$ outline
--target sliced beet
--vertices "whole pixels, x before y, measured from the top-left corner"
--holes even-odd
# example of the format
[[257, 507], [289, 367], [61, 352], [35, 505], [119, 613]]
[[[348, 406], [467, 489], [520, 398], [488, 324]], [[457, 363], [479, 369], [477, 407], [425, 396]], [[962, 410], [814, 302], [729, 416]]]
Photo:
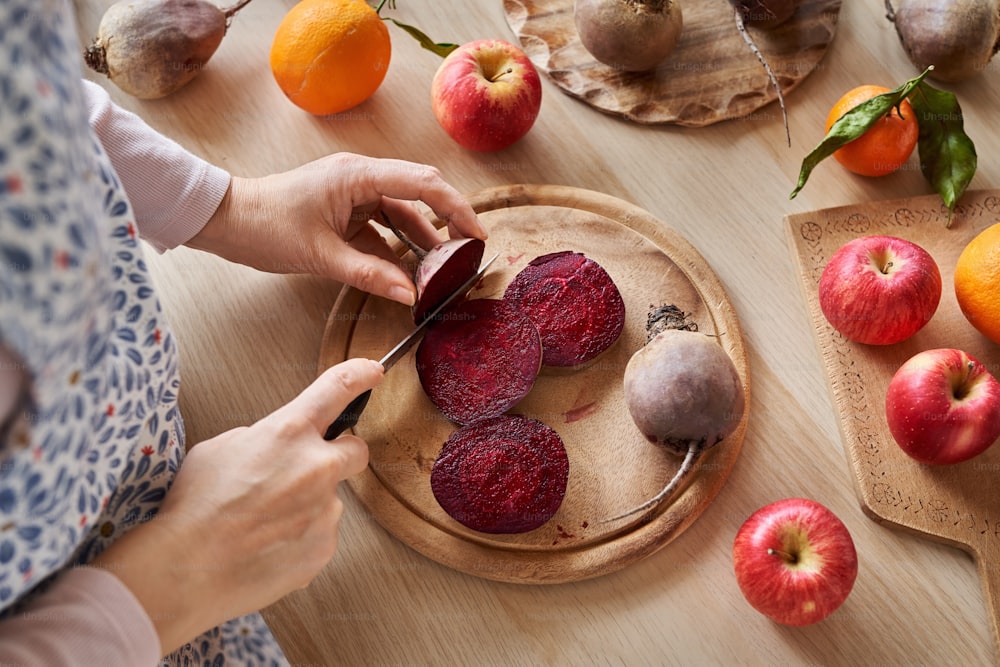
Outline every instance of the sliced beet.
[[454, 519], [471, 529], [486, 533], [518, 533], [530, 531], [544, 524], [558, 511], [566, 492], [569, 464], [564, 444], [556, 431], [539, 421], [516, 415], [504, 415], [483, 420], [456, 430], [447, 440], [432, 469], [431, 478], [432, 491], [439, 504]]
[[432, 324], [417, 348], [416, 367], [422, 387], [432, 402], [450, 419], [460, 424], [467, 424], [477, 420], [502, 414], [519, 402], [531, 390], [541, 366], [542, 350], [539, 334], [531, 320], [506, 301], [495, 299], [473, 299], [448, 309], [437, 322]]
[[416, 302], [412, 310], [414, 321], [419, 324], [427, 315], [440, 305], [478, 270], [485, 251], [485, 244], [483, 240], [472, 238], [452, 239], [439, 243], [422, 257], [415, 273], [414, 280], [416, 287]]
[[543, 364], [547, 366], [568, 367], [581, 365], [593, 359], [610, 347], [621, 335], [625, 321], [625, 306], [619, 290], [607, 272], [596, 262], [577, 252], [563, 251], [539, 256], [516, 275], [507, 287], [503, 298], [514, 305], [531, 318], [539, 330], [543, 346]]

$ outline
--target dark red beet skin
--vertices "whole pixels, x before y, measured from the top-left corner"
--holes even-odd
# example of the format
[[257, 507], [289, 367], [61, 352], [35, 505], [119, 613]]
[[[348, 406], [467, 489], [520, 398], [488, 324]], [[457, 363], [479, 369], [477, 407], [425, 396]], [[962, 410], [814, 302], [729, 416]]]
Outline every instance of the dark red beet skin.
[[504, 413], [527, 395], [533, 386], [541, 366], [542, 348], [538, 332], [531, 320], [506, 301], [495, 299], [472, 299], [447, 310], [440, 320], [431, 325], [416, 351], [416, 369], [423, 389], [432, 402], [450, 419], [460, 424], [465, 424]]
[[621, 336], [625, 320], [625, 306], [619, 290], [602, 266], [578, 252], [563, 251], [539, 256], [515, 276], [505, 291], [504, 299], [526, 314], [537, 325], [543, 346], [543, 364], [547, 366], [568, 367], [581, 365], [593, 359], [610, 347]]
[[477, 272], [485, 250], [485, 244], [481, 239], [467, 238], [444, 241], [433, 248], [422, 258], [413, 278], [417, 288], [417, 297], [412, 312], [415, 323], [419, 323]]
[[539, 421], [516, 415], [501, 415], [459, 428], [447, 440], [432, 469], [431, 485], [434, 496], [445, 511], [455, 520], [476, 531], [493, 534], [526, 532], [542, 526], [557, 512], [565, 495], [568, 478], [568, 458], [563, 442], [556, 431]]

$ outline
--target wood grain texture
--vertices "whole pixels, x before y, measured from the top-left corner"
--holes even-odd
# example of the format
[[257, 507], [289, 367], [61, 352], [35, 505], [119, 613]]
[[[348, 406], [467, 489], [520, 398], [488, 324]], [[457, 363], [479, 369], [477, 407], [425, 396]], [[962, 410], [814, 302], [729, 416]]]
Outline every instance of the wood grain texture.
[[[927, 466], [910, 459], [895, 443], [885, 422], [885, 391], [897, 367], [919, 351], [936, 348], [959, 348], [975, 356], [996, 374], [1000, 371], [1000, 348], [977, 332], [962, 315], [954, 296], [953, 270], [961, 250], [977, 233], [1000, 220], [1000, 189], [967, 193], [955, 213], [951, 228], [945, 228], [947, 213], [937, 195], [840, 207], [786, 217], [786, 226], [815, 331], [863, 510], [878, 522], [959, 547], [969, 552], [976, 560], [998, 647], [1000, 642], [1000, 496], [996, 491], [1000, 466], [1000, 447], [995, 446], [970, 461], [948, 466]], [[925, 248], [940, 266], [944, 290], [939, 308], [925, 327], [908, 340], [892, 346], [868, 346], [849, 341], [834, 330], [825, 319], [819, 306], [818, 281], [828, 258], [845, 242], [871, 233], [902, 237]]]
[[[413, 361], [414, 349], [395, 366], [375, 392], [355, 432], [369, 442], [370, 462], [367, 471], [348, 481], [371, 515], [403, 542], [442, 564], [484, 578], [521, 583], [560, 583], [598, 576], [624, 567], [661, 549], [693, 522], [719, 492], [739, 454], [750, 410], [746, 411], [737, 430], [702, 459], [690, 484], [672, 501], [634, 517], [609, 523], [607, 519], [642, 503], [665, 485], [679, 468], [680, 459], [647, 442], [631, 421], [622, 393], [622, 374], [631, 354], [644, 344], [648, 306], [672, 303], [683, 309], [706, 335], [715, 336], [737, 365], [749, 398], [749, 368], [739, 322], [726, 293], [711, 268], [690, 244], [639, 208], [610, 196], [570, 187], [512, 185], [474, 194], [469, 198], [490, 233], [486, 254], [501, 254], [469, 298], [501, 298], [508, 282], [536, 256], [562, 250], [580, 251], [608, 270], [626, 303], [626, 328], [614, 346], [582, 369], [544, 369], [528, 396], [510, 411], [541, 420], [561, 434], [571, 463], [567, 493], [557, 514], [539, 529], [515, 535], [489, 535], [468, 529], [446, 515], [432, 495], [428, 476], [442, 444], [456, 428], [432, 405], [420, 386]], [[413, 328], [408, 308], [346, 287], [332, 311], [321, 348], [320, 371], [350, 356], [379, 357]]]
[[[106, 88], [113, 100], [201, 156], [244, 177], [280, 172], [332, 152], [347, 151], [433, 163], [461, 193], [516, 183], [556, 183], [607, 193], [640, 206], [693, 244], [721, 279], [740, 317], [752, 369], [751, 415], [738, 460], [721, 491], [700, 516], [666, 548], [615, 573], [561, 585], [516, 585], [465, 574], [422, 555], [384, 529], [346, 486], [336, 555], [308, 588], [290, 593], [264, 611], [267, 620], [294, 665], [748, 665], [997, 665], [975, 561], [964, 551], [874, 522], [862, 512], [782, 219], [787, 214], [930, 193], [914, 157], [905, 170], [871, 180], [846, 173], [835, 163], [820, 165], [796, 199], [788, 201], [803, 156], [822, 138], [822, 119], [843, 92], [863, 82], [892, 86], [915, 75], [880, 1], [843, 3], [835, 37], [821, 63], [788, 98], [793, 149], [788, 149], [776, 105], [695, 131], [672, 125], [644, 125], [599, 112], [562, 91], [545, 75], [543, 109], [533, 129], [522, 141], [496, 155], [467, 152], [444, 135], [430, 110], [429, 85], [440, 59], [393, 29], [393, 58], [385, 82], [369, 102], [334, 118], [315, 119], [296, 108], [277, 89], [266, 62], [275, 28], [296, 0], [254, 1], [241, 11], [208, 66], [192, 83], [164, 100], [135, 101], [102, 77], [84, 73]], [[328, 278], [261, 273], [188, 248], [145, 254], [182, 355], [181, 407], [190, 445], [260, 419], [298, 394], [314, 377], [323, 332], [342, 285]], [[751, 511], [778, 498], [801, 495], [822, 501], [848, 524], [861, 558], [857, 583], [845, 605], [824, 622], [805, 628], [781, 627], [748, 607], [733, 579], [732, 538]], [[484, 2], [399, 2], [391, 15], [449, 42], [511, 35], [500, 0]], [[972, 187], [989, 188], [1000, 184], [1000, 133], [991, 131], [1000, 102], [1000, 61], [996, 60], [975, 79], [954, 87], [981, 159]], [[76, 0], [81, 39], [89, 42], [110, 0]]]
[[[573, 0], [503, 0], [508, 23], [533, 63], [565, 92], [602, 111], [644, 124], [669, 123], [696, 128], [729, 119], [746, 117], [778, 99], [778, 95], [759, 60], [738, 31], [733, 9], [728, 0], [703, 0], [682, 2], [683, 27], [680, 41], [671, 56], [652, 72], [628, 73], [596, 61], [579, 40], [573, 17]], [[815, 69], [835, 36], [841, 0], [805, 0], [792, 18], [771, 30], [747, 29], [772, 69], [785, 97]]]

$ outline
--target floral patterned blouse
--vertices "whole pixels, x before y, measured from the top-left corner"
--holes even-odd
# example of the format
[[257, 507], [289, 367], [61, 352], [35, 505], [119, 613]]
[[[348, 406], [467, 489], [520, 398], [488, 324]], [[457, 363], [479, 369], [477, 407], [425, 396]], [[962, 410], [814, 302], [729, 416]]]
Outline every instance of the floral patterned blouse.
[[[151, 243], [162, 249], [184, 241], [206, 221], [228, 184], [228, 174], [213, 168], [112, 105], [101, 87], [83, 82], [72, 13], [67, 3], [54, 0], [0, 0], [0, 349], [0, 383], [17, 389], [8, 412], [0, 408], [0, 637], [5, 622], [28, 618], [35, 597], [47, 591], [58, 595], [62, 573], [87, 563], [129, 528], [154, 518], [185, 453], [184, 429], [177, 402], [179, 375], [177, 348], [143, 258], [140, 231], [145, 233], [141, 206], [163, 206], [138, 190], [126, 192], [129, 184], [155, 180], [182, 213], [199, 212], [172, 229], [152, 229]], [[196, 639], [163, 660], [163, 664], [285, 665], [284, 657], [259, 614], [233, 620]], [[118, 147], [122, 157], [108, 156], [107, 142], [122, 142], [116, 123], [137, 148]], [[92, 125], [99, 116], [104, 126], [96, 134]], [[185, 203], [186, 196], [204, 200]]]

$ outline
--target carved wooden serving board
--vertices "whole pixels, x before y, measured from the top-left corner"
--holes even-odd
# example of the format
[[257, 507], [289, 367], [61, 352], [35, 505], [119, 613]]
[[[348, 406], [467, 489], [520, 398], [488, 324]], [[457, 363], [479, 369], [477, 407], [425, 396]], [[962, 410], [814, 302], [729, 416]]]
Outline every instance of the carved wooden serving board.
[[[733, 9], [728, 0], [702, 0], [682, 2], [683, 29], [680, 41], [671, 56], [655, 70], [639, 74], [621, 71], [596, 61], [580, 42], [573, 18], [573, 0], [504, 0], [505, 18], [525, 52], [540, 71], [544, 72], [565, 92], [602, 111], [644, 124], [668, 123], [696, 127], [749, 116], [778, 98], [765, 70], [736, 27]], [[834, 38], [842, 0], [804, 0], [794, 17], [771, 30], [748, 29], [787, 97], [817, 66]], [[773, 113], [780, 118], [779, 107]]]
[[[1000, 377], [1000, 347], [982, 336], [966, 321], [955, 300], [952, 273], [961, 250], [978, 232], [1000, 220], [1000, 190], [967, 192], [955, 213], [951, 227], [946, 229], [947, 212], [937, 195], [823, 210], [786, 217], [786, 229], [807, 303], [862, 507], [873, 520], [962, 548], [976, 559], [994, 634], [1000, 647], [1000, 460], [1000, 444], [969, 461], [951, 466], [928, 466], [913, 461], [895, 444], [885, 421], [885, 392], [892, 375], [909, 357], [923, 350], [943, 347], [963, 349], [987, 365], [994, 374]], [[868, 234], [885, 234], [905, 238], [922, 246], [935, 258], [943, 278], [943, 295], [937, 312], [923, 329], [907, 341], [892, 346], [866, 346], [846, 340], [826, 322], [818, 303], [818, 281], [827, 260], [844, 242]]]
[[[604, 194], [561, 186], [506, 186], [473, 195], [470, 200], [489, 232], [486, 255], [501, 254], [469, 298], [500, 298], [509, 280], [535, 256], [561, 250], [578, 250], [608, 270], [624, 297], [627, 321], [622, 336], [611, 349], [583, 369], [543, 372], [527, 397], [511, 411], [541, 420], [561, 434], [570, 463], [567, 492], [559, 512], [541, 528], [515, 535], [491, 535], [469, 530], [444, 513], [430, 491], [430, 470], [446, 438], [457, 428], [432, 405], [419, 384], [411, 351], [386, 374], [353, 432], [366, 439], [370, 449], [370, 466], [348, 484], [372, 516], [388, 531], [415, 550], [446, 566], [487, 579], [526, 583], [553, 583], [581, 580], [618, 570], [661, 549], [690, 525], [720, 491], [740, 451], [746, 427], [747, 414], [734, 434], [706, 455], [682, 495], [644, 515], [614, 523], [604, 521], [650, 498], [676, 473], [680, 460], [646, 441], [632, 423], [623, 399], [622, 378], [627, 359], [645, 342], [646, 313], [651, 304], [674, 303], [691, 314], [703, 332], [714, 334], [736, 363], [749, 396], [749, 367], [740, 325], [723, 286], [703, 258], [688, 242], [644, 210]], [[330, 314], [321, 347], [320, 370], [352, 356], [379, 358], [413, 327], [408, 308], [345, 287]]]

